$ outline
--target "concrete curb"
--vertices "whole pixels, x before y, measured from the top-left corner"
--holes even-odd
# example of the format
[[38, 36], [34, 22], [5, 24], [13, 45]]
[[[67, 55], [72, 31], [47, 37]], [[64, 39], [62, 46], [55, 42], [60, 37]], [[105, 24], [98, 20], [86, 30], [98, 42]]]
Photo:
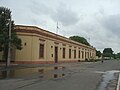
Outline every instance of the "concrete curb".
[[117, 86], [117, 89], [115, 90], [120, 90], [120, 72], [119, 74]]

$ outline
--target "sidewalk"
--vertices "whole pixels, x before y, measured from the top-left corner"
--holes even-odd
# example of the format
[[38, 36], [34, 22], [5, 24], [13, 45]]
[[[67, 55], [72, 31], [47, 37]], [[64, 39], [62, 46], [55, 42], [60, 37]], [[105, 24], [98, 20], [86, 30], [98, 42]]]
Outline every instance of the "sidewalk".
[[68, 64], [66, 63], [60, 63], [46, 64], [17, 64], [11, 63], [9, 67], [6, 67], [6, 64], [4, 63], [1, 64], [0, 62], [0, 70], [4, 70], [11, 69], [15, 68], [13, 69], [24, 68], [29, 68], [42, 67], [48, 67], [61, 66], [63, 64]]

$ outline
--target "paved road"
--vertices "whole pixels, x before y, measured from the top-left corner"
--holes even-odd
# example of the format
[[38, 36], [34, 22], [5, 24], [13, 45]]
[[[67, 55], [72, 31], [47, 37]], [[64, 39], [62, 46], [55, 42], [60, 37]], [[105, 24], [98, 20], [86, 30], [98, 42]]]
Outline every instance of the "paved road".
[[[104, 63], [98, 62], [88, 62], [70, 63], [58, 64], [51, 66], [52, 65], [45, 67], [29, 68], [13, 70], [13, 69], [7, 73], [6, 77], [3, 77], [4, 79], [1, 78], [0, 82], [0, 90], [115, 90], [117, 82], [118, 75], [120, 68], [120, 61], [114, 60], [115, 61], [111, 60], [107, 61], [104, 61]], [[2, 75], [0, 76], [1, 77], [2, 77]]]

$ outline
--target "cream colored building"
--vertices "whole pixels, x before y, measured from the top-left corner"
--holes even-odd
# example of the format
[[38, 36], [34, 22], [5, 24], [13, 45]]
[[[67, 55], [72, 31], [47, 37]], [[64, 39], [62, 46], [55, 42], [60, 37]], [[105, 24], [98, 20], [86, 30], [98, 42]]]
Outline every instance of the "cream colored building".
[[16, 27], [16, 31], [19, 38], [21, 38], [22, 42], [23, 48], [22, 50], [15, 50], [13, 54], [12, 52], [12, 59], [17, 63], [51, 63], [68, 62], [72, 62], [85, 61], [85, 59], [95, 59], [96, 55], [96, 49], [93, 47], [82, 44], [74, 41], [62, 36], [56, 34], [40, 28], [33, 26], [25, 26], [17, 25]]

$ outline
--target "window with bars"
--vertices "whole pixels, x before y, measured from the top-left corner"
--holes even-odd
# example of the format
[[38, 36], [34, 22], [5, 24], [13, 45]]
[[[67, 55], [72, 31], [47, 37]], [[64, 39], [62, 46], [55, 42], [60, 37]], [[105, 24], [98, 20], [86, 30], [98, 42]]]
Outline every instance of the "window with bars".
[[78, 52], [78, 58], [80, 58], [80, 49]]
[[74, 58], [76, 58], [76, 50], [74, 50]]
[[82, 60], [84, 57], [84, 52], [82, 50]]
[[71, 49], [69, 49], [69, 58], [71, 58]]
[[40, 44], [39, 49], [39, 58], [44, 58], [44, 44]]
[[85, 60], [87, 57], [87, 52], [85, 50]]
[[65, 58], [65, 48], [63, 48], [63, 58]]

